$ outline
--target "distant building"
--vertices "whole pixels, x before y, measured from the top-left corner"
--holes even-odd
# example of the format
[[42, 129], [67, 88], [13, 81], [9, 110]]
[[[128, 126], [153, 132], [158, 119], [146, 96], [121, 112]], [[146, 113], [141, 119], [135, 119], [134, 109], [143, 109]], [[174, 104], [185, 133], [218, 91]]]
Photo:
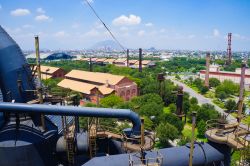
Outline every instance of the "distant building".
[[113, 62], [114, 65], [119, 66], [128, 66], [126, 65], [127, 63], [127, 59], [123, 58], [119, 59], [118, 59]]
[[41, 75], [42, 79], [58, 78], [64, 78], [64, 75], [67, 73], [62, 69], [57, 67], [45, 66], [41, 65]]
[[106, 96], [111, 94], [115, 94], [121, 97], [126, 101], [131, 99], [132, 97], [137, 96], [137, 87], [136, 83], [124, 76], [120, 76], [106, 73], [90, 72], [77, 70], [73, 70], [66, 75], [65, 74], [65, 79], [58, 83], [58, 86], [82, 93], [83, 97], [87, 100], [94, 103], [97, 103], [98, 99]]
[[[209, 78], [216, 78], [222, 82], [225, 80], [230, 80], [234, 82], [235, 83], [239, 84], [241, 79], [241, 68], [237, 68], [235, 72], [221, 71], [219, 71], [219, 67], [217, 66], [212, 66], [212, 69], [210, 66], [209, 73]], [[250, 88], [250, 69], [248, 69], [246, 70], [245, 79], [245, 87], [248, 91]], [[199, 74], [201, 79], [205, 80], [205, 75], [206, 71], [205, 70], [201, 70]]]
[[[151, 68], [149, 67], [154, 67], [155, 66], [155, 62], [150, 60], [142, 60], [142, 68], [148, 67]], [[131, 65], [131, 68], [139, 68], [139, 61], [138, 61], [133, 65]]]

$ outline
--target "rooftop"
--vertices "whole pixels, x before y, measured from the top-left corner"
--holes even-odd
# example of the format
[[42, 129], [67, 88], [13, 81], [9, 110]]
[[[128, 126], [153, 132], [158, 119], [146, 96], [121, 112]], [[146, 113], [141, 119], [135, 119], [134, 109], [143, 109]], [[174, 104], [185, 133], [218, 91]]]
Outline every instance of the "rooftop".
[[67, 74], [66, 77], [69, 78], [75, 78], [80, 80], [84, 80], [98, 83], [105, 84], [108, 82], [111, 85], [115, 85], [121, 81], [121, 80], [125, 78], [124, 76], [120, 76], [106, 73], [92, 72], [77, 70], [73, 70]]

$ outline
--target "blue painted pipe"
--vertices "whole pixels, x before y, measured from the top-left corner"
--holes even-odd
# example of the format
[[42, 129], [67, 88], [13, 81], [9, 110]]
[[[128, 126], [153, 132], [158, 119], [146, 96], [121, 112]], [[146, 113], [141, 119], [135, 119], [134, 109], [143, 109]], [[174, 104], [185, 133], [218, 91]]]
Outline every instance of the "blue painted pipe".
[[[33, 96], [27, 95], [26, 89], [27, 90], [32, 90], [36, 89], [35, 86], [34, 81], [33, 81], [31, 76], [32, 76], [30, 68], [20, 48], [17, 44], [0, 25], [0, 86], [3, 96], [3, 101], [8, 102], [12, 101], [10, 100], [15, 100], [15, 102], [24, 103], [33, 98]], [[18, 80], [20, 80], [19, 84]]]
[[139, 135], [140, 133], [141, 124], [140, 117], [134, 112], [130, 110], [126, 109], [114, 109], [104, 108], [82, 107], [65, 106], [45, 105], [35, 104], [31, 105], [27, 104], [15, 103], [0, 102], [0, 110], [1, 112], [20, 113], [40, 113], [50, 115], [72, 116], [96, 117], [107, 118], [114, 118], [129, 119], [133, 124], [133, 126], [132, 131], [134, 135]]

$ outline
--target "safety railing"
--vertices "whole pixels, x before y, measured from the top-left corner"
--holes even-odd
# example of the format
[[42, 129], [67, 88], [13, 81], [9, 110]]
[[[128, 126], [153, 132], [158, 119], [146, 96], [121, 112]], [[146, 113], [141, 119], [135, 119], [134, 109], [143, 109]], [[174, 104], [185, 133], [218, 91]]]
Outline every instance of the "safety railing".
[[161, 166], [163, 162], [163, 158], [162, 154], [158, 151], [157, 152], [156, 157], [153, 157], [145, 158], [141, 156], [135, 156], [135, 157], [131, 155], [129, 155], [129, 166], [139, 166], [143, 165], [148, 166]]

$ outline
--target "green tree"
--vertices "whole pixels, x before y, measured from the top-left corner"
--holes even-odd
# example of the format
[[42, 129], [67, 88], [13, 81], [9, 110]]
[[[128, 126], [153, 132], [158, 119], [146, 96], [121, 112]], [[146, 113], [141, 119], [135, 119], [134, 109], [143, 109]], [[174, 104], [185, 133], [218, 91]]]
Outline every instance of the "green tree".
[[204, 137], [206, 130], [206, 124], [204, 120], [201, 120], [198, 124], [197, 126], [198, 132], [199, 135], [203, 137]]
[[219, 118], [219, 114], [215, 109], [213, 105], [209, 104], [203, 104], [197, 112], [197, 120], [198, 124], [201, 120], [204, 120], [205, 122], [212, 119], [217, 119]]
[[220, 81], [216, 78], [209, 78], [209, 83], [210, 87], [216, 87], [220, 85]]
[[176, 111], [176, 105], [173, 103], [172, 102], [169, 106], [170, 111], [173, 113], [177, 112]]
[[228, 97], [228, 96], [224, 91], [220, 91], [216, 93], [216, 97], [220, 99], [222, 101]]
[[163, 121], [164, 121], [174, 126], [178, 129], [178, 130], [179, 135], [182, 131], [184, 127], [184, 122], [179, 119], [179, 117], [178, 117], [174, 114], [170, 113], [168, 114], [164, 114], [163, 117]]
[[226, 111], [232, 111], [237, 109], [237, 102], [236, 104], [235, 100], [230, 99], [226, 101], [224, 106], [226, 106], [224, 107], [228, 110]]
[[193, 97], [190, 99], [190, 104], [193, 105], [197, 105], [198, 103], [198, 102], [197, 98]]
[[193, 83], [199, 90], [203, 85], [203, 82], [200, 78], [196, 78]]
[[158, 137], [161, 144], [166, 146], [167, 145], [169, 140], [173, 140], [178, 138], [178, 130], [172, 125], [168, 123], [161, 123], [156, 129], [156, 136]]
[[201, 94], [204, 94], [209, 91], [209, 88], [205, 86], [201, 86], [200, 89]]
[[106, 97], [101, 99], [100, 101], [100, 105], [103, 107], [110, 108], [112, 108], [118, 105], [123, 102], [123, 99], [120, 97], [116, 95], [110, 95]]

